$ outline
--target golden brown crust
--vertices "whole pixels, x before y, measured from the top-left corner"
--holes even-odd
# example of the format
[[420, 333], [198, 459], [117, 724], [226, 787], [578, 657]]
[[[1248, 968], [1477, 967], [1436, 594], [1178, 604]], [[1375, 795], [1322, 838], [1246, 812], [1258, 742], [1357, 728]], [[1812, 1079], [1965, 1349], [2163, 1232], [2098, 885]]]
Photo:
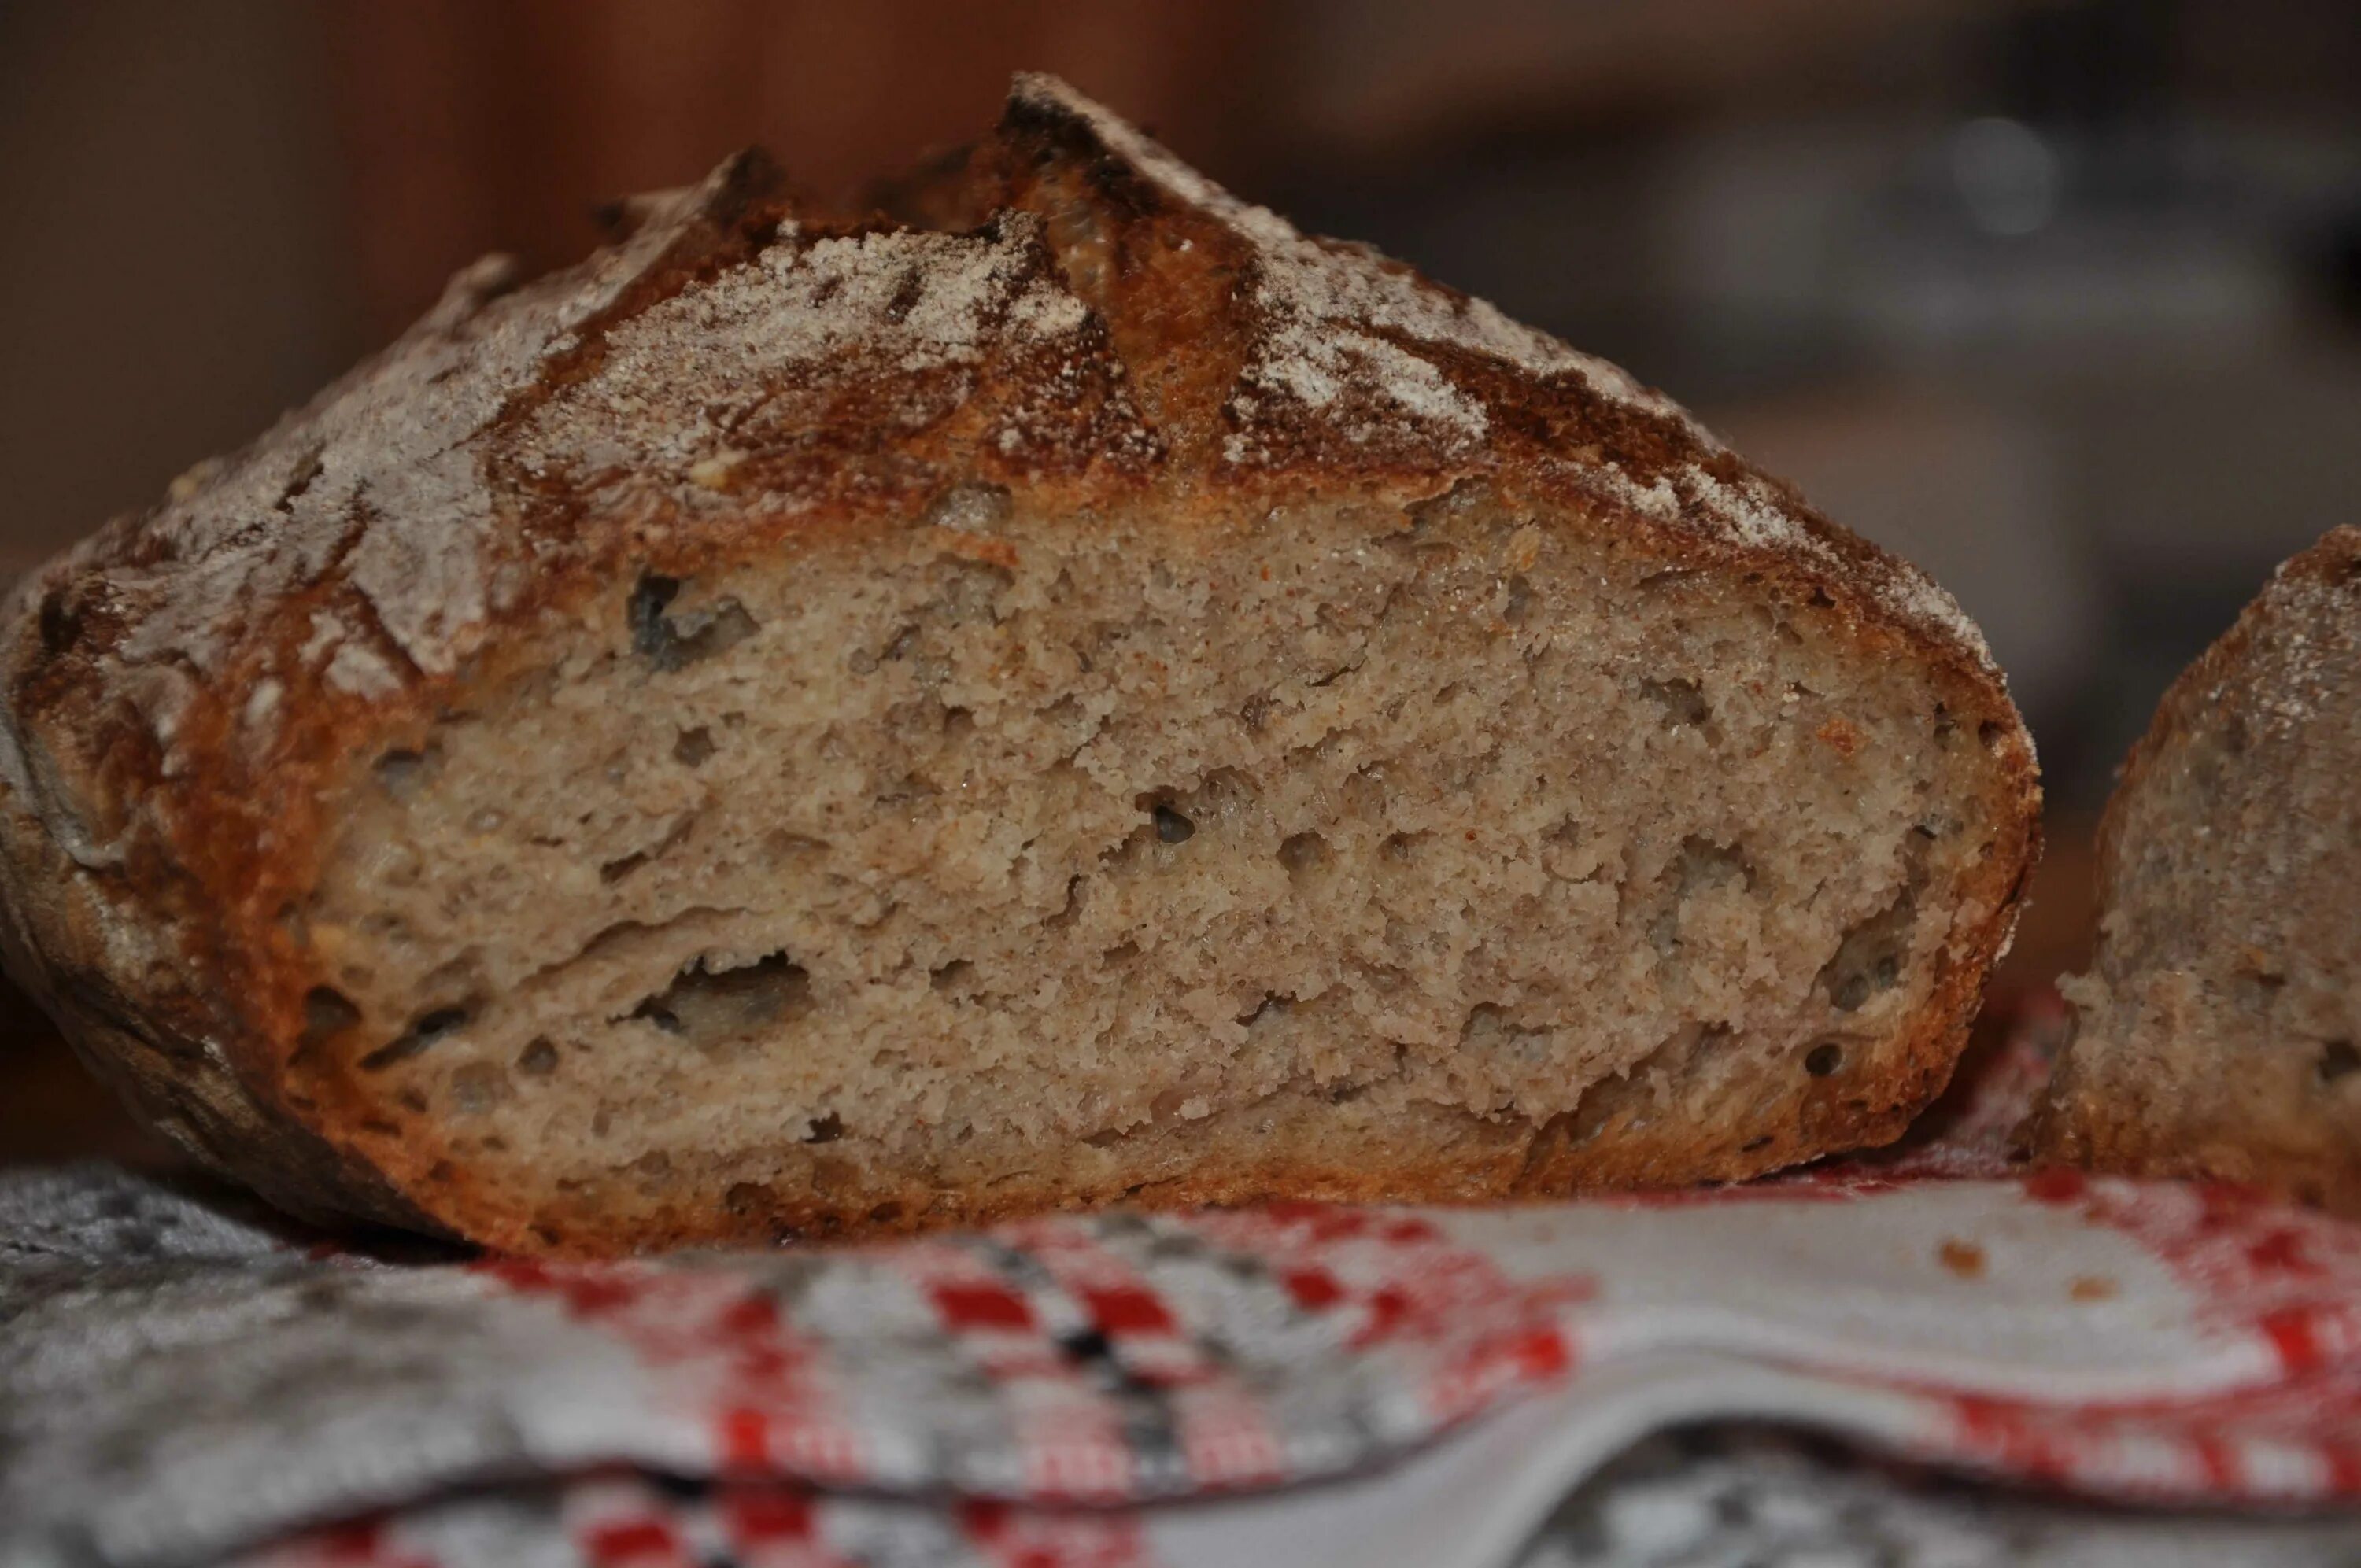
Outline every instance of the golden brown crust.
[[[303, 1052], [304, 994], [318, 982], [299, 916], [324, 852], [324, 810], [359, 765], [485, 684], [630, 570], [681, 575], [763, 557], [792, 539], [861, 534], [914, 510], [950, 482], [990, 481], [1047, 506], [1151, 498], [1178, 527], [1216, 528], [1246, 508], [1310, 494], [1411, 502], [1474, 478], [1613, 525], [1634, 552], [1807, 595], [1862, 652], [1917, 663], [1994, 759], [2000, 836], [1965, 903], [1991, 918], [1953, 935], [1937, 999], [1888, 1061], [1819, 1086], [1750, 1147], [1701, 1147], [1693, 1130], [1604, 1119], [1613, 1136], [1488, 1126], [1460, 1137], [1465, 1159], [1154, 1181], [1132, 1195], [1173, 1202], [1291, 1192], [1476, 1197], [1585, 1185], [1743, 1177], [1815, 1149], [1890, 1137], [1946, 1078], [2037, 844], [2030, 742], [1974, 630], [1923, 576], [1833, 525], [1628, 377], [1360, 248], [1305, 236], [1221, 192], [1059, 83], [1026, 78], [995, 134], [895, 195], [905, 223], [834, 221], [796, 207], [759, 158], [735, 159], [696, 191], [648, 201], [631, 235], [577, 269], [520, 288], [497, 264], [472, 268], [413, 332], [237, 456], [192, 473], [155, 510], [115, 523], [19, 586], [0, 615], [0, 883], [8, 896], [7, 954], [99, 1070], [193, 1150], [291, 1207], [445, 1228], [510, 1246], [544, 1246], [493, 1194], [438, 1173], [431, 1138], [388, 1139], [346, 1080]], [[1103, 1194], [1094, 1187], [931, 1201], [924, 1217], [968, 1219]], [[587, 1216], [568, 1245], [647, 1245], [717, 1234], [713, 1220], [686, 1213], [619, 1238]], [[779, 1224], [886, 1223], [863, 1212], [774, 1213]]]
[[[2355, 695], [2304, 692], [2332, 639], [2321, 636], [2323, 614], [2352, 626], [2361, 615], [2361, 529], [2340, 527], [2285, 563], [2229, 630], [2175, 679], [2126, 761], [2098, 831], [2097, 961], [2092, 976], [2063, 981], [2078, 1006], [2078, 1036], [2061, 1058], [2048, 1091], [2021, 1135], [2037, 1160], [2129, 1174], [2233, 1181], [2361, 1215], [2361, 1141], [2337, 1132], [2332, 1119], [2223, 1092], [2225, 1081], [2256, 1069], [2240, 1049], [2260, 1047], [2265, 1031], [2240, 1024], [2209, 971], [2236, 972], [2263, 932], [2239, 930], [2242, 905], [2301, 898], [2293, 886], [2223, 889], [2202, 912], [2160, 912], [2197, 950], [2136, 957], [2122, 951], [2136, 906], [2157, 896], [2141, 884], [2153, 874], [2148, 851], [2164, 849], [2196, 858], [2210, 837], [2226, 852], [2235, 826], [2178, 817], [2163, 795], [2201, 751], [2238, 730], [2240, 765], [2251, 773], [2300, 766], [2312, 738], [2297, 729], [2323, 700], [2351, 706]], [[2152, 1035], [2171, 1046], [2196, 1077], [2185, 1083], [2118, 1054], [2125, 1029]], [[2182, 842], [2162, 847], [2148, 840], [2160, 830], [2180, 834]], [[2303, 809], [2298, 801], [2275, 800], [2273, 815]], [[2262, 779], [2254, 790], [2289, 789], [2288, 781]], [[2225, 814], [2231, 802], [2216, 795], [2206, 805]]]

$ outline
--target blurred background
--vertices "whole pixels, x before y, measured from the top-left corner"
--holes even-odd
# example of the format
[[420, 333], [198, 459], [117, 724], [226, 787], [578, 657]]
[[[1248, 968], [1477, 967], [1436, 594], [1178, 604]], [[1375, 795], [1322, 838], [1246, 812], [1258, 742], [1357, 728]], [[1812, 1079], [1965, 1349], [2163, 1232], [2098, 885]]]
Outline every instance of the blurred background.
[[[2004, 986], [2021, 991], [2080, 962], [2089, 916], [2089, 832], [2115, 764], [2175, 671], [2225, 627], [2273, 564], [2361, 509], [2361, 7], [2349, 0], [0, 0], [0, 575], [11, 575], [260, 428], [406, 323], [459, 265], [496, 248], [551, 266], [590, 248], [595, 207], [620, 193], [689, 181], [738, 146], [765, 144], [805, 186], [839, 194], [988, 125], [1015, 68], [1054, 70], [1148, 128], [1218, 180], [1315, 229], [1369, 241], [1663, 385], [1755, 460], [1798, 481], [1833, 517], [1931, 569], [1985, 627], [2043, 750], [2053, 847]], [[0, 1159], [151, 1153], [64, 1057], [37, 1013], [0, 994]]]

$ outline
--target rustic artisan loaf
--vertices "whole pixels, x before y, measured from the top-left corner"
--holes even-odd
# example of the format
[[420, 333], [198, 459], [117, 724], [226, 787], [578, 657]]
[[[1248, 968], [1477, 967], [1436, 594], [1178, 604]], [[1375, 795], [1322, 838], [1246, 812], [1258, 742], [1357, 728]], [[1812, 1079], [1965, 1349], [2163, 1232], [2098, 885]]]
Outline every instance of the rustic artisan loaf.
[[2028, 742], [1976, 632], [1924, 576], [1825, 521], [1630, 378], [1362, 248], [1309, 237], [1224, 193], [1057, 82], [1022, 79], [995, 135], [898, 189], [893, 219], [835, 222], [786, 200], [758, 159], [625, 211], [635, 230], [578, 269], [528, 285], [480, 266], [406, 337], [235, 458], [206, 466], [18, 588], [5, 627], [5, 865], [10, 961], [134, 1105], [206, 1159], [299, 1211], [379, 1217], [515, 1248], [577, 1251], [939, 1223], [1056, 1205], [1303, 1197], [1450, 1199], [1739, 1177], [1894, 1135], [1946, 1079], [2034, 849], [2036, 787]]
[[2361, 530], [2342, 527], [2284, 565], [2231, 630], [2177, 680], [2131, 756], [2101, 828], [2101, 921], [2093, 972], [2062, 982], [2078, 1018], [2031, 1140], [2044, 1157], [2116, 1170], [2238, 1180], [2361, 1214]]

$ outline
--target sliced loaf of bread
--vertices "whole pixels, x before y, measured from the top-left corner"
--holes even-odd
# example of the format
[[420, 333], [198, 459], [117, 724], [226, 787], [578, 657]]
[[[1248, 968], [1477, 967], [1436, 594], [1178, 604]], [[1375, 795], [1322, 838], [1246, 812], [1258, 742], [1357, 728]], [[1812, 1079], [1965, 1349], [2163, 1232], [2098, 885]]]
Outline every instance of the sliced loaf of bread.
[[8, 960], [133, 1104], [194, 1151], [295, 1210], [419, 1225], [513, 1249], [582, 1252], [941, 1224], [1063, 1205], [1296, 1197], [1459, 1199], [1737, 1178], [1894, 1135], [1947, 1079], [2035, 849], [2037, 786], [2028, 740], [1976, 630], [1924, 576], [1829, 523], [1631, 377], [1358, 247], [1312, 237], [1226, 193], [1060, 82], [1022, 79], [995, 133], [898, 188], [893, 217], [839, 218], [792, 200], [759, 158], [627, 212], [637, 229], [580, 267], [529, 284], [488, 263], [404, 338], [242, 453], [201, 469], [17, 587], [1, 628], [0, 859]]

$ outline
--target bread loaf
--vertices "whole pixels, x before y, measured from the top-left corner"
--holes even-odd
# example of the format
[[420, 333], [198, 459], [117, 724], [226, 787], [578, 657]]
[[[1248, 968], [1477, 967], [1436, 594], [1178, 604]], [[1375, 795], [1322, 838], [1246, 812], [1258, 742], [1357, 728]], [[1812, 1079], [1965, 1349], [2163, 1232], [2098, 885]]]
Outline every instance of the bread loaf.
[[2044, 1158], [2119, 1171], [2233, 1179], [2361, 1214], [2361, 530], [2342, 527], [2284, 565], [2229, 631], [2176, 681], [2130, 758], [2101, 828], [2101, 920], [2092, 972], [2063, 981], [2076, 1028], [2031, 1134]]
[[1222, 191], [1059, 82], [1021, 78], [996, 132], [898, 188], [889, 214], [845, 220], [795, 202], [756, 156], [624, 213], [631, 232], [580, 267], [529, 284], [483, 263], [405, 337], [235, 457], [205, 466], [18, 587], [5, 611], [0, 838], [8, 961], [136, 1108], [204, 1158], [300, 1212], [382, 1219], [526, 1251], [588, 1252], [942, 1224], [1056, 1206], [1312, 1198], [1448, 1200], [1738, 1178], [1894, 1135], [1947, 1078], [2035, 848], [2037, 784], [2027, 739], [1976, 631], [1925, 576], [1828, 522], [1632, 378], [1361, 247], [1312, 237]]

